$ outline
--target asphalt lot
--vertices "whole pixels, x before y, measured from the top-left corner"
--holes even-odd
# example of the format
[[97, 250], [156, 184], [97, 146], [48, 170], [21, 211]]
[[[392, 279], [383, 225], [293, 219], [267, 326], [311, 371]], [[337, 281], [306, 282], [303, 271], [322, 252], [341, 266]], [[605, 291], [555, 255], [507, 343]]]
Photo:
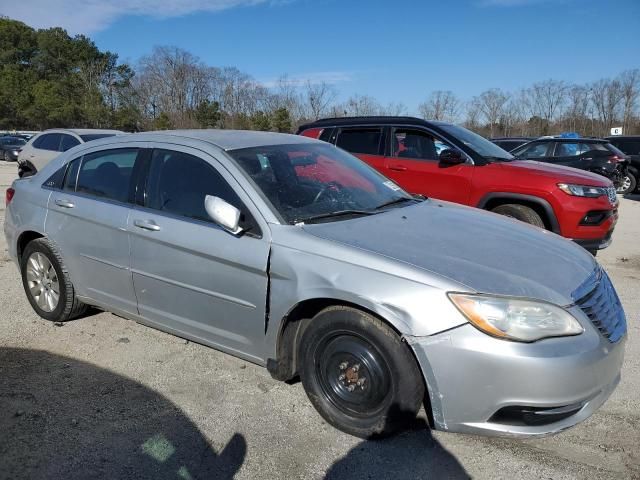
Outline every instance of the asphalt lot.
[[[26, 300], [16, 266], [7, 257], [4, 235], [0, 237], [0, 478], [287, 478], [504, 478], [640, 478], [640, 196], [621, 200], [621, 216], [612, 246], [597, 256], [612, 277], [627, 313], [629, 332], [622, 382], [608, 402], [589, 420], [559, 435], [539, 440], [497, 439], [429, 431], [419, 420], [414, 430], [388, 440], [368, 442], [348, 436], [325, 424], [309, 403], [300, 383], [290, 385], [273, 380], [264, 368], [100, 311], [59, 327], [36, 316]], [[4, 191], [15, 176], [16, 165], [0, 162], [0, 222], [4, 222]]]

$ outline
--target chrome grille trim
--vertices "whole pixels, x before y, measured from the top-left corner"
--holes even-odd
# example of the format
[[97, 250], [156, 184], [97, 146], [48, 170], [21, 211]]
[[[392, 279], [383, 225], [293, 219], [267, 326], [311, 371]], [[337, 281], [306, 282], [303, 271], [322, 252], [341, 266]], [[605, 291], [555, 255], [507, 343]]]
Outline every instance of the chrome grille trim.
[[612, 205], [616, 203], [617, 201], [617, 197], [616, 188], [614, 187], [607, 187], [606, 190], [608, 199]]
[[579, 306], [603, 336], [613, 343], [620, 341], [624, 336], [627, 330], [625, 313], [615, 290], [607, 274], [601, 267], [597, 267], [591, 275], [572, 294], [575, 304]]

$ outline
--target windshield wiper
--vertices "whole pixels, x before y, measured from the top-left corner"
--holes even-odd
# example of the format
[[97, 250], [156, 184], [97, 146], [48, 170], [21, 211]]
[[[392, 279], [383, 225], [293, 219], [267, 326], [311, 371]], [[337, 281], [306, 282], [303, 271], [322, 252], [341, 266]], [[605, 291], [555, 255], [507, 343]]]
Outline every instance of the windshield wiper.
[[402, 203], [406, 201], [412, 201], [414, 202], [421, 201], [417, 199], [412, 197], [401, 197], [386, 202], [379, 205], [374, 208], [374, 210], [378, 210], [388, 206], [394, 205], [400, 203]]
[[347, 209], [321, 214], [316, 215], [298, 219], [294, 223], [297, 225], [303, 224], [326, 218], [336, 217], [350, 215], [373, 215], [379, 213], [379, 212], [367, 210]]

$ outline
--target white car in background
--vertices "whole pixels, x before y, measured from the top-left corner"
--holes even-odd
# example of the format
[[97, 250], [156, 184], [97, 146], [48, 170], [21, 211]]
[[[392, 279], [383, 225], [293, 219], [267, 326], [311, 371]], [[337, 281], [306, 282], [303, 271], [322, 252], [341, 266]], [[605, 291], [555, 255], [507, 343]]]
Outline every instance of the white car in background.
[[21, 150], [18, 157], [18, 171], [20, 177], [33, 175], [61, 153], [66, 151], [77, 145], [102, 138], [125, 134], [126, 133], [118, 130], [96, 129], [50, 129], [42, 132], [33, 137]]

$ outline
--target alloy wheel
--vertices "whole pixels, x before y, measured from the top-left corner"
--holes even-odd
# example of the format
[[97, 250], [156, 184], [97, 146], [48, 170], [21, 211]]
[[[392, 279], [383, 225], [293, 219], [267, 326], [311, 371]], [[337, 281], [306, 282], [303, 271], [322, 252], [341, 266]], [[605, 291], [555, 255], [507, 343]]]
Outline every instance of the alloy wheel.
[[30, 294], [39, 308], [46, 312], [51, 312], [55, 310], [58, 305], [60, 296], [60, 286], [58, 277], [55, 269], [49, 259], [43, 254], [39, 252], [35, 252], [28, 258], [26, 270], [26, 278]]

